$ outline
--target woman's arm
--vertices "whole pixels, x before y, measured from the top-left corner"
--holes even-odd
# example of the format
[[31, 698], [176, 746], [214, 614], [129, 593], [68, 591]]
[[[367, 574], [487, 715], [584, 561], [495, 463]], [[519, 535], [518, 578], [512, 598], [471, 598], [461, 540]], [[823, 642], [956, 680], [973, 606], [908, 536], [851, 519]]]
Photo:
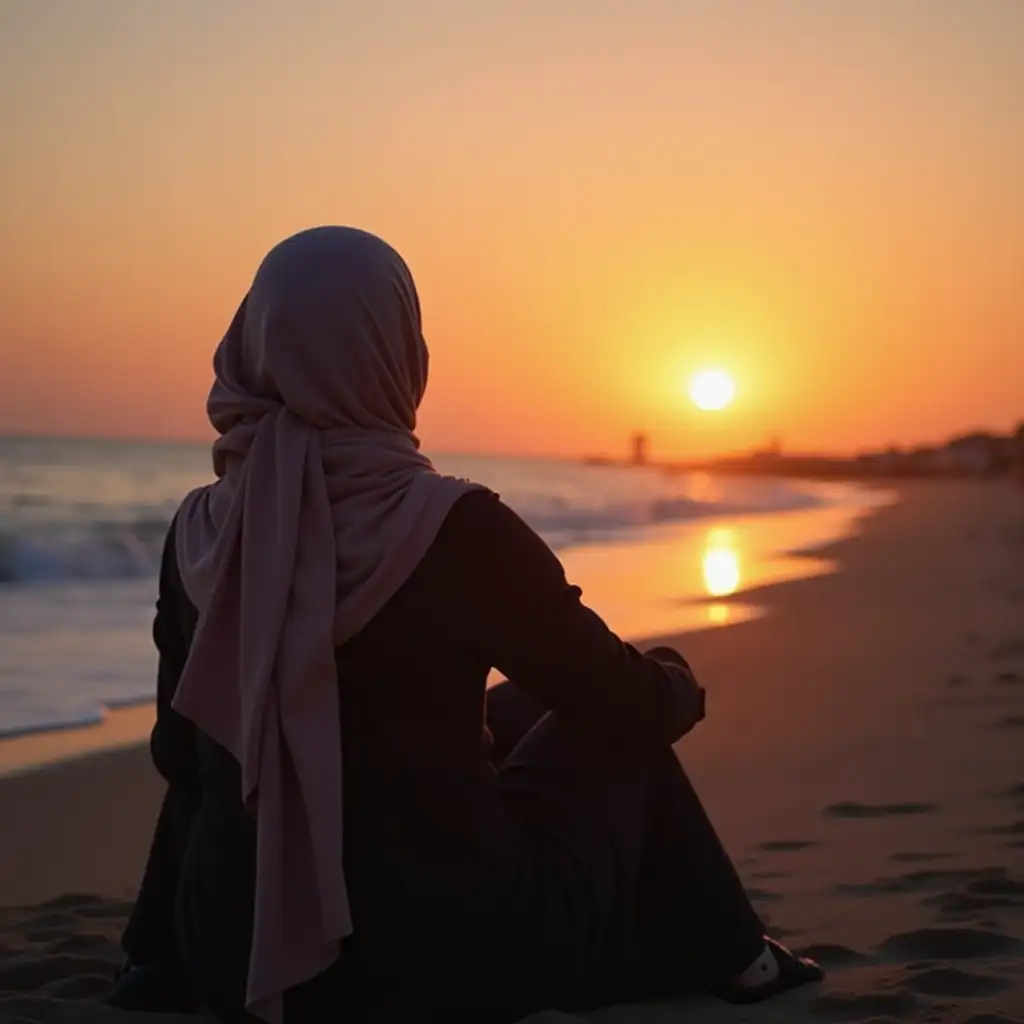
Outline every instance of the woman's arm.
[[[178, 877], [201, 796], [198, 754], [194, 726], [170, 707], [187, 656], [189, 640], [186, 629], [191, 608], [180, 587], [174, 547], [173, 523], [164, 547], [159, 580], [159, 590], [153, 636], [159, 654], [156, 721], [151, 736], [151, 752], [155, 766], [167, 785], [138, 896], [120, 945], [129, 959], [122, 978], [112, 997], [113, 1003], [129, 1010], [148, 998], [146, 975], [130, 968], [149, 968], [176, 964], [175, 912]], [[182, 993], [188, 989], [182, 982]]]
[[673, 743], [703, 718], [703, 693], [683, 659], [645, 655], [621, 640], [581, 600], [581, 591], [567, 582], [562, 565], [541, 538], [514, 513], [492, 496], [482, 495], [460, 501], [452, 526], [468, 577], [466, 636], [492, 665], [563, 718], [616, 740], [648, 746]]
[[154, 765], [169, 784], [192, 790], [199, 790], [199, 766], [194, 725], [171, 707], [191, 644], [190, 626], [194, 624], [195, 612], [183, 590], [177, 565], [174, 524], [172, 523], [163, 549], [153, 635], [158, 654], [157, 699], [157, 717], [151, 736], [151, 749]]

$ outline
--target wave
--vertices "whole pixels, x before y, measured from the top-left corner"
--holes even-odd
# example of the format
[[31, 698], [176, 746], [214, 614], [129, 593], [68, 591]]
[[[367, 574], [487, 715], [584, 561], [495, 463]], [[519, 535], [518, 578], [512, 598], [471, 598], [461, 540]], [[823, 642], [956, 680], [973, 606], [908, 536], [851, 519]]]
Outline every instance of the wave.
[[650, 528], [717, 516], [750, 515], [817, 507], [823, 500], [815, 495], [790, 492], [783, 502], [703, 501], [682, 497], [632, 503], [626, 502], [594, 507], [518, 507], [514, 501], [509, 502], [538, 533], [556, 550], [587, 543], [626, 539], [630, 533], [638, 538]]
[[[506, 501], [556, 549], [610, 540], [627, 541], [653, 527], [714, 516], [761, 514], [809, 508], [826, 503], [830, 499], [820, 490], [810, 490], [779, 481], [725, 481], [699, 497], [667, 493], [669, 485], [634, 487], [624, 475], [612, 488], [605, 477], [601, 487], [571, 488], [568, 494], [526, 486], [516, 479], [507, 487], [495, 486]], [[0, 584], [146, 578], [157, 574], [170, 517], [151, 515], [134, 520], [101, 519], [44, 523], [36, 521], [0, 528]]]
[[35, 734], [75, 730], [102, 725], [108, 715], [102, 706], [68, 710], [48, 709], [31, 714], [16, 714], [13, 718], [8, 711], [0, 722], [0, 741]]
[[57, 708], [37, 708], [31, 711], [5, 709], [4, 717], [0, 722], [0, 740], [42, 733], [78, 730], [102, 725], [110, 718], [110, 713], [155, 704], [155, 693], [150, 692], [118, 699], [109, 698], [92, 704]]
[[163, 543], [170, 521], [162, 518], [145, 518], [126, 522], [100, 520], [77, 523], [43, 524], [34, 523], [15, 528], [0, 529], [0, 583], [37, 582], [58, 582], [79, 580], [128, 579], [154, 576], [158, 572]]

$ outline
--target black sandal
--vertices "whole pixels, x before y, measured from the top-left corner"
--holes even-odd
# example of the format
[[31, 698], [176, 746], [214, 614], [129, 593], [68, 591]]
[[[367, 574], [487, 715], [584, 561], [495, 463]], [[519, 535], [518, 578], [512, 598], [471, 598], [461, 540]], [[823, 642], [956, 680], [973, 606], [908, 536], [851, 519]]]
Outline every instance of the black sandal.
[[727, 1002], [740, 1005], [760, 1002], [784, 992], [807, 984], [822, 981], [825, 975], [824, 971], [816, 961], [793, 953], [776, 940], [765, 936], [766, 946], [775, 959], [779, 969], [775, 978], [760, 985], [743, 986], [730, 982], [716, 990], [713, 994]]

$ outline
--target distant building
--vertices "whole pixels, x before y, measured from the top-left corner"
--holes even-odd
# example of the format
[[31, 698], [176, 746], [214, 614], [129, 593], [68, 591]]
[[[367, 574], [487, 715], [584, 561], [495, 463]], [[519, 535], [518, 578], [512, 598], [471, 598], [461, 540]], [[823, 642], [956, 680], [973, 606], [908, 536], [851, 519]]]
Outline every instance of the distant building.
[[955, 473], [962, 473], [972, 475], [987, 475], [1000, 469], [1004, 460], [1004, 445], [1001, 439], [985, 433], [975, 433], [951, 439], [943, 450], [944, 459], [947, 469]]
[[902, 452], [894, 447], [884, 451], [868, 452], [862, 453], [856, 457], [856, 463], [869, 472], [874, 473], [889, 474], [897, 472], [904, 460], [904, 456]]
[[773, 436], [764, 447], [752, 451], [750, 457], [752, 462], [760, 466], [764, 466], [773, 465], [782, 461], [784, 457], [781, 439]]
[[632, 464], [639, 466], [646, 465], [647, 461], [648, 438], [646, 434], [642, 433], [635, 433], [632, 438]]
[[932, 446], [920, 446], [907, 453], [906, 460], [906, 469], [913, 474], [933, 475], [943, 472], [948, 466], [949, 459], [946, 450]]

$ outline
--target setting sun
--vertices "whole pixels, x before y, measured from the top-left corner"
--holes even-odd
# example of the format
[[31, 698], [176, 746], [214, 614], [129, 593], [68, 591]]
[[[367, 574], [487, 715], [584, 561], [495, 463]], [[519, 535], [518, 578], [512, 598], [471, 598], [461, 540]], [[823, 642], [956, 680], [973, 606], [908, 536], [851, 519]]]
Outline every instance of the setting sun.
[[706, 411], [719, 411], [730, 405], [735, 397], [735, 385], [731, 376], [721, 369], [709, 369], [696, 372], [689, 382], [689, 395], [694, 404], [700, 409]]

